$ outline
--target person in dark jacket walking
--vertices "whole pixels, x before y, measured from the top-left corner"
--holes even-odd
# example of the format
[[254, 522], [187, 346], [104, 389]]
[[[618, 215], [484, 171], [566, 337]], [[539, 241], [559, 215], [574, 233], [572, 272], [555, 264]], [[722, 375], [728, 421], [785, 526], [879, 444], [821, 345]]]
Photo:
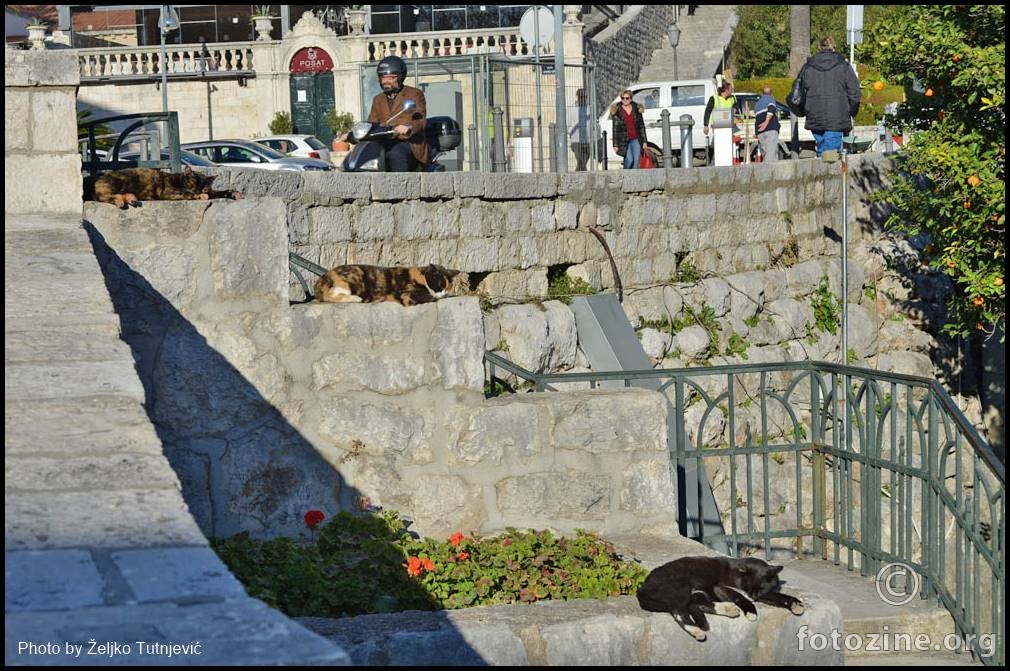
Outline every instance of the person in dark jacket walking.
[[828, 156], [836, 156], [842, 145], [842, 136], [851, 131], [853, 126], [852, 118], [858, 113], [861, 97], [860, 85], [855, 73], [845, 59], [835, 51], [835, 41], [830, 37], [824, 37], [819, 44], [819, 52], [808, 59], [800, 73], [803, 88], [806, 94], [806, 111], [805, 126], [814, 135], [817, 156], [822, 157], [825, 152], [833, 152]]
[[610, 116], [612, 123], [613, 146], [616, 153], [624, 158], [623, 169], [636, 169], [640, 167], [641, 155], [645, 147], [646, 137], [646, 130], [642, 114], [643, 108], [632, 101], [632, 94], [630, 90], [625, 90], [620, 95], [620, 104], [610, 106]]

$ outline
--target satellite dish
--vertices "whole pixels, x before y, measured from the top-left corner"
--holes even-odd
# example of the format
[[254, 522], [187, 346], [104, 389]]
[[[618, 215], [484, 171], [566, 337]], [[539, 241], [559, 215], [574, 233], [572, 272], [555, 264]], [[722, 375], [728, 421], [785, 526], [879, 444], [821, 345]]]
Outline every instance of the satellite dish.
[[538, 6], [527, 9], [522, 16], [519, 27], [522, 38], [528, 45], [543, 45], [549, 43], [553, 37], [554, 31], [554, 17], [552, 12], [543, 6]]

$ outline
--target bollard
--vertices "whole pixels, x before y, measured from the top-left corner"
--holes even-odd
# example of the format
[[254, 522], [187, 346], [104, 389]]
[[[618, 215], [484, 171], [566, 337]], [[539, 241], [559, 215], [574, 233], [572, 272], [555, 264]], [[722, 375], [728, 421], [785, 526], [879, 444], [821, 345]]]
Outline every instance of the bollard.
[[507, 172], [507, 166], [505, 152], [504, 135], [503, 118], [504, 112], [502, 107], [497, 106], [492, 109], [492, 130], [493, 134], [492, 149], [492, 172]]
[[470, 155], [470, 170], [475, 171], [479, 170], [477, 134], [477, 129], [475, 123], [468, 124], [468, 132]]
[[556, 149], [556, 123], [551, 121], [548, 125], [549, 145], [549, 163], [550, 171], [555, 173], [558, 172], [558, 159]]
[[602, 144], [601, 142], [602, 153], [599, 157], [599, 160], [602, 162], [603, 170], [607, 170], [608, 168], [607, 164], [608, 164], [607, 158], [608, 152], [607, 135], [607, 131], [603, 130], [601, 133]]
[[689, 114], [680, 115], [681, 146], [680, 155], [680, 164], [682, 168], [689, 168], [693, 167], [693, 132], [694, 118]]
[[663, 166], [666, 170], [673, 167], [671, 134], [670, 125], [670, 111], [664, 108], [660, 114], [661, 119], [662, 137], [662, 152]]

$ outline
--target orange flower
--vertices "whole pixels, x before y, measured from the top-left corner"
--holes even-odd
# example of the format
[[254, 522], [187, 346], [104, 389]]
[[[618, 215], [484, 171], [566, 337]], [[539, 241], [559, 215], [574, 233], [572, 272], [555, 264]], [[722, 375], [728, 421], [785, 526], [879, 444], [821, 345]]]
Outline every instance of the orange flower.
[[967, 178], [967, 183], [972, 187], [977, 187], [981, 182], [980, 178], [976, 175], [972, 175]]
[[464, 551], [459, 553], [458, 558], [460, 561], [464, 561], [469, 558], [469, 553], [468, 553]]
[[407, 565], [407, 570], [408, 574], [412, 576], [416, 576], [420, 575], [421, 571], [421, 560], [417, 557], [409, 557]]
[[424, 569], [429, 572], [434, 571], [434, 565], [430, 558], [426, 557], [421, 560], [421, 564]]
[[973, 300], [973, 304], [978, 307], [983, 306], [985, 302], [983, 298], [979, 296], [976, 296]]
[[464, 535], [460, 532], [455, 532], [449, 539], [450, 544], [454, 546], [458, 546], [464, 539]]

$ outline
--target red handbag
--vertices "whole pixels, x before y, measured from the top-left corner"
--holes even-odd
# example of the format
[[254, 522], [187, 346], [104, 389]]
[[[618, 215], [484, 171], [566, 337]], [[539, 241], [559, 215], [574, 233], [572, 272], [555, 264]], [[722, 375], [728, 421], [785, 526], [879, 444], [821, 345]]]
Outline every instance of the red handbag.
[[639, 167], [642, 169], [651, 169], [656, 167], [655, 163], [647, 150], [644, 150], [642, 154]]

